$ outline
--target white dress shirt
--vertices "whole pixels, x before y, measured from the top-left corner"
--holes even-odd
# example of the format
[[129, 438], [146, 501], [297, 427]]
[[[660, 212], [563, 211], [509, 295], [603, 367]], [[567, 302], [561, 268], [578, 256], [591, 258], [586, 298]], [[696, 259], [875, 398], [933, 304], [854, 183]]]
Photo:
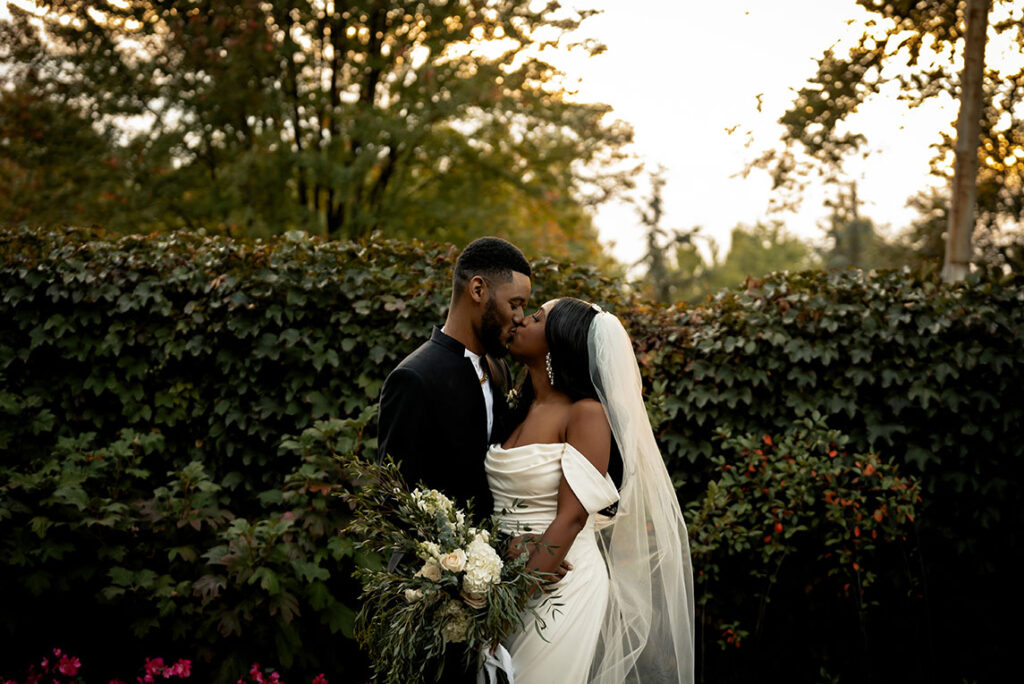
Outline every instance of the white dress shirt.
[[[487, 418], [487, 435], [489, 443], [493, 425], [493, 416], [494, 398], [490, 381], [485, 381], [481, 383], [481, 389], [484, 398]], [[485, 362], [481, 356], [472, 352], [467, 347], [464, 356], [471, 360], [478, 379], [484, 378], [488, 373], [482, 364]], [[442, 328], [441, 332], [447, 334], [445, 328]]]

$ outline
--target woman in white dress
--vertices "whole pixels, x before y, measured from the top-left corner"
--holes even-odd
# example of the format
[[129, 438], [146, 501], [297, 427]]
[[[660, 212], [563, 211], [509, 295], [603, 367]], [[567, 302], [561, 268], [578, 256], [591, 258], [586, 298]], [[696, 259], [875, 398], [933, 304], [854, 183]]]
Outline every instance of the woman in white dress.
[[484, 463], [496, 507], [506, 531], [523, 536], [530, 567], [553, 573], [564, 559], [572, 569], [554, 587], [558, 597], [543, 606], [539, 623], [530, 617], [524, 629], [506, 640], [516, 684], [656, 682], [693, 682], [692, 578], [685, 526], [670, 479], [654, 439], [642, 398], [639, 372], [628, 336], [616, 317], [578, 299], [564, 298], [547, 302], [518, 329], [508, 350], [530, 370], [521, 400], [528, 408], [521, 422], [504, 444], [491, 446]]

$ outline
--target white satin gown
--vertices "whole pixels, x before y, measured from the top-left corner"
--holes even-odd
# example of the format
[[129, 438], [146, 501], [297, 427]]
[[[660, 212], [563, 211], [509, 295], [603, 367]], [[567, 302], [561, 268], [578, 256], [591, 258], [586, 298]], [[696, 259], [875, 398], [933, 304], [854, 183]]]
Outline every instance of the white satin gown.
[[[507, 449], [494, 444], [485, 457], [485, 468], [494, 501], [494, 512], [501, 517], [502, 529], [513, 534], [532, 533], [540, 535], [555, 518], [559, 485], [563, 476], [590, 516], [565, 556], [573, 568], [557, 585], [557, 598], [543, 606], [540, 611], [543, 638], [537, 632], [534, 615], [528, 614], [524, 629], [507, 639], [505, 645], [512, 657], [514, 676], [517, 684], [573, 684], [587, 682], [608, 600], [609, 576], [605, 560], [598, 546], [595, 528], [595, 513], [618, 501], [619, 494], [610, 477], [599, 473], [581, 452], [568, 443], [524, 445]], [[526, 507], [511, 508], [514, 499]]]

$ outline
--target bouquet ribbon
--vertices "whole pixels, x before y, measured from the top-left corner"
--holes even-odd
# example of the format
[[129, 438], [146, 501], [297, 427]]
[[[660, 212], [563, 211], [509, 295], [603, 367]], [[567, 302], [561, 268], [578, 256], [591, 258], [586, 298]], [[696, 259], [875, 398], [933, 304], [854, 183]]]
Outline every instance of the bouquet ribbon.
[[508, 684], [514, 684], [514, 679], [511, 655], [500, 643], [493, 651], [485, 647], [482, 651], [483, 659], [482, 666], [478, 673], [477, 684], [498, 684], [499, 680], [497, 673], [499, 669], [506, 674]]

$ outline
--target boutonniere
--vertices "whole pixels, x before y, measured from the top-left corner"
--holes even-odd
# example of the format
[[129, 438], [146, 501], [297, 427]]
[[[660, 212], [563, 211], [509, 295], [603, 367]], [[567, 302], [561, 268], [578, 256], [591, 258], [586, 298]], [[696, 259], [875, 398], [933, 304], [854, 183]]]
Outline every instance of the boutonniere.
[[515, 387], [507, 392], [505, 396], [507, 406], [511, 409], [515, 409], [518, 403], [520, 395], [519, 388]]
[[515, 410], [522, 396], [522, 389], [528, 376], [528, 370], [525, 366], [518, 369], [514, 375], [514, 379], [512, 383], [512, 387], [505, 395], [506, 403], [509, 409]]

